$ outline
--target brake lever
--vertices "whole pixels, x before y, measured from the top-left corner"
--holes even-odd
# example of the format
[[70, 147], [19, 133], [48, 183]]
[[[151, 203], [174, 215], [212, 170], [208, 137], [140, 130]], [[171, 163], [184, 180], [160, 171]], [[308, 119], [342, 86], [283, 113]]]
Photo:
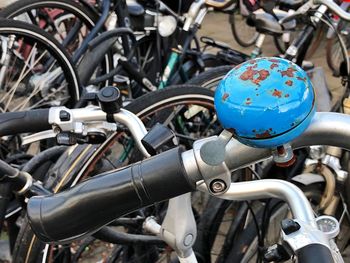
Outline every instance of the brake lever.
[[36, 133], [26, 136], [22, 138], [22, 145], [26, 145], [29, 144], [43, 140], [53, 138], [57, 135], [56, 134], [53, 130], [47, 130], [45, 131], [44, 131]]

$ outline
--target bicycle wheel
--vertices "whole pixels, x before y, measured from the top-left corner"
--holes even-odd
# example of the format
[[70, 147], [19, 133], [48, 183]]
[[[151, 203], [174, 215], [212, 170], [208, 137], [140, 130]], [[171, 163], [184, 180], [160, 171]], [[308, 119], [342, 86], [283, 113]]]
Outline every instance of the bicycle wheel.
[[245, 47], [249, 47], [253, 45], [256, 41], [258, 37], [258, 33], [256, 32], [255, 27], [251, 27], [247, 25], [246, 21], [246, 17], [241, 14], [239, 8], [235, 8], [235, 9], [231, 15], [230, 13], [229, 21], [231, 26], [231, 30], [234, 38], [235, 40], [240, 46]]
[[1, 112], [10, 111], [17, 111], [25, 109], [67, 104], [72, 106], [79, 98], [79, 82], [74, 67], [71, 62], [67, 53], [61, 48], [60, 44], [47, 33], [33, 26], [19, 21], [7, 20], [2, 19], [0, 26], [1, 46], [2, 58], [6, 57], [3, 61], [1, 68], [1, 74], [0, 78], [1, 86], [0, 106]]
[[193, 78], [189, 81], [188, 80], [187, 84], [200, 86], [204, 88], [207, 88], [214, 91], [219, 83], [234, 66], [235, 65], [232, 66], [222, 66], [213, 68], [206, 71]]
[[[343, 63], [346, 59], [344, 56], [341, 44], [337, 36], [336, 35], [331, 38], [327, 39], [326, 50], [326, 52], [327, 64], [332, 71], [338, 76], [340, 68], [342, 61]], [[348, 53], [349, 53], [350, 45], [350, 23], [349, 23], [345, 21], [341, 20], [337, 26], [337, 30], [345, 45]]]
[[[63, 43], [67, 50], [72, 54], [79, 45], [81, 41], [93, 27], [98, 18], [97, 14], [88, 9], [84, 6], [74, 1], [61, 0], [57, 1], [49, 0], [23, 0], [21, 1], [17, 1], [0, 11], [0, 17], [9, 18], [33, 24], [48, 32], [56, 38], [61, 43]], [[64, 41], [71, 31], [73, 29], [72, 35], [69, 36], [70, 40], [67, 44]]]
[[[94, 27], [99, 18], [98, 12], [83, 2], [80, 3], [75, 1], [63, 0], [56, 1], [54, 0], [24, 0], [20, 1], [17, 1], [0, 11], [0, 17], [9, 18], [26, 22], [35, 25], [44, 30], [56, 38], [64, 47], [70, 55], [74, 57], [74, 53], [81, 45], [84, 39]], [[101, 64], [101, 74], [108, 73], [113, 64], [111, 56], [107, 54]], [[74, 58], [75, 63], [79, 61], [79, 58]], [[109, 85], [107, 81], [105, 85]]]
[[[79, 98], [80, 91], [78, 78], [74, 68], [67, 54], [56, 40], [47, 33], [31, 25], [18, 21], [1, 19], [0, 28], [0, 41], [1, 45], [0, 52], [3, 59], [0, 68], [0, 112], [13, 111], [19, 111], [34, 108], [65, 105], [69, 106], [73, 106]], [[0, 154], [1, 158], [6, 159], [10, 154], [19, 153], [20, 145], [20, 137], [16, 136], [10, 136], [0, 142]], [[32, 154], [38, 151], [33, 149]]]
[[[179, 143], [187, 147], [191, 147], [193, 142], [196, 138], [216, 133], [221, 130], [216, 121], [213, 100], [213, 91], [193, 86], [184, 85], [178, 87], [168, 88], [147, 94], [129, 104], [126, 108], [137, 114], [143, 121], [147, 127], [151, 127], [156, 122], [160, 122], [170, 127], [176, 132]], [[57, 191], [70, 187], [85, 178], [107, 170], [122, 166], [141, 158], [137, 151], [132, 147], [131, 139], [127, 133], [117, 133], [109, 137], [107, 141], [100, 146], [78, 146], [61, 157], [64, 162], [57, 162], [57, 168], [53, 175], [49, 176], [47, 186]], [[33, 235], [28, 224], [24, 223], [22, 227], [16, 244], [13, 258], [15, 262], [59, 262], [74, 256], [71, 251], [77, 251], [78, 243], [65, 246], [46, 245], [37, 240]], [[119, 255], [124, 257], [124, 262], [155, 262], [149, 259], [154, 257], [154, 253], [167, 255], [171, 251], [161, 247], [147, 246], [142, 249], [144, 254], [140, 254], [131, 246], [126, 246], [129, 248]], [[143, 210], [137, 214], [139, 219], [150, 214], [154, 214], [160, 207], [158, 206], [149, 210]], [[141, 228], [139, 224], [133, 227], [129, 226], [129, 231], [140, 233]], [[70, 158], [66, 158], [69, 153]], [[111, 247], [106, 244], [106, 248]], [[117, 257], [113, 254], [112, 258]]]

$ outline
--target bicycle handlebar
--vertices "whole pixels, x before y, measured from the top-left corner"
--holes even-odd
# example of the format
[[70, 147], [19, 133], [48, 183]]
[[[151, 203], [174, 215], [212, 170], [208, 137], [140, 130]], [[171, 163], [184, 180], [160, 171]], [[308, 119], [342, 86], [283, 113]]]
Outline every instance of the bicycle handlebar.
[[347, 21], [350, 21], [350, 13], [349, 13], [344, 10], [332, 0], [313, 0], [314, 5], [315, 4], [324, 5], [326, 6], [341, 18]]
[[[68, 132], [79, 133], [88, 132], [89, 126], [84, 124], [91, 124], [95, 130], [99, 128], [114, 132], [117, 127], [105, 125], [107, 121], [107, 113], [103, 112], [99, 107], [90, 107], [75, 109], [69, 109], [65, 107], [52, 107], [49, 109], [44, 109], [32, 110], [21, 112], [8, 112], [0, 114], [0, 136], [11, 135], [22, 133], [31, 133], [52, 130], [53, 126], [58, 127], [61, 131]], [[123, 124], [129, 129], [139, 149], [145, 157], [149, 157], [150, 155], [141, 142], [142, 138], [147, 134], [147, 130], [141, 120], [133, 113], [124, 109], [119, 109], [121, 110], [113, 115], [115, 122]], [[34, 134], [22, 139], [27, 143], [33, 142], [42, 139], [54, 137], [56, 135], [53, 131], [47, 134], [47, 137], [42, 137], [42, 134]]]
[[298, 259], [298, 262], [309, 263], [333, 263], [334, 261], [331, 253], [329, 249], [325, 246], [321, 244], [310, 244], [296, 251], [296, 255]]
[[[112, 171], [90, 179], [64, 192], [55, 195], [31, 198], [28, 203], [28, 217], [33, 230], [40, 239], [47, 242], [68, 242], [76, 238], [92, 233], [122, 215], [157, 202], [195, 190], [197, 183], [203, 179], [193, 150], [186, 151], [181, 154], [178, 148], [163, 153], [141, 162], [133, 164], [123, 169]], [[309, 127], [292, 145], [297, 148], [313, 145], [331, 145], [350, 149], [350, 116], [336, 113], [317, 113]], [[230, 170], [235, 170], [242, 167], [270, 156], [272, 151], [265, 149], [255, 149], [242, 144], [232, 139], [226, 146], [226, 156], [225, 163]], [[314, 262], [310, 256], [316, 250], [323, 255], [324, 262], [333, 262], [332, 255], [325, 249], [328, 247], [319, 247], [316, 243], [296, 251], [299, 256], [303, 258], [302, 262]]]
[[195, 182], [188, 177], [183, 165], [182, 161], [180, 148], [175, 148], [159, 155], [131, 165], [123, 169], [108, 172], [85, 181], [75, 187], [61, 193], [43, 198], [37, 197], [31, 198], [27, 206], [28, 214], [33, 230], [40, 239], [47, 242], [56, 241], [67, 242], [95, 231], [112, 221], [116, 218], [140, 208], [195, 190]]
[[34, 110], [19, 112], [8, 112], [0, 114], [0, 136], [13, 135], [21, 133], [26, 133], [37, 132], [50, 129], [51, 127], [48, 121], [49, 115], [49, 109], [38, 109]]

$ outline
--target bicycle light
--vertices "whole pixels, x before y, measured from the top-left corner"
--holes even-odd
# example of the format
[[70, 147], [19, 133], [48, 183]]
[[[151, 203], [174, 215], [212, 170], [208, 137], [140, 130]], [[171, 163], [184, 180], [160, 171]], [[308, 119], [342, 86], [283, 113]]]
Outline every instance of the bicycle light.
[[158, 30], [159, 34], [163, 37], [167, 37], [171, 35], [175, 32], [177, 24], [177, 23], [176, 19], [172, 16], [160, 16], [159, 19]]
[[232, 69], [220, 83], [215, 94], [215, 106], [217, 113], [219, 119], [224, 128], [230, 130], [238, 141], [251, 146], [261, 148], [277, 148], [277, 156], [284, 156], [288, 147], [282, 146], [297, 137], [307, 128], [315, 112], [315, 97], [312, 85], [305, 71], [295, 64], [287, 60], [279, 58], [260, 58], [247, 61], [239, 65]]

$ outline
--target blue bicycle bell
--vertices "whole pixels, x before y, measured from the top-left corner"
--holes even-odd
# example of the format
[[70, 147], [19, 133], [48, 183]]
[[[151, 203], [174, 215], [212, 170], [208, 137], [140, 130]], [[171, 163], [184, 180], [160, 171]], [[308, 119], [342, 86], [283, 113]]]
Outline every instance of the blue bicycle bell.
[[236, 139], [245, 144], [253, 147], [262, 148], [277, 148], [291, 141], [300, 135], [308, 126], [315, 112], [315, 94], [310, 80], [305, 71], [294, 63], [284, 59], [278, 58], [259, 58], [247, 61], [233, 68], [220, 83], [215, 94], [215, 106], [218, 118], [224, 128], [231, 131]]

